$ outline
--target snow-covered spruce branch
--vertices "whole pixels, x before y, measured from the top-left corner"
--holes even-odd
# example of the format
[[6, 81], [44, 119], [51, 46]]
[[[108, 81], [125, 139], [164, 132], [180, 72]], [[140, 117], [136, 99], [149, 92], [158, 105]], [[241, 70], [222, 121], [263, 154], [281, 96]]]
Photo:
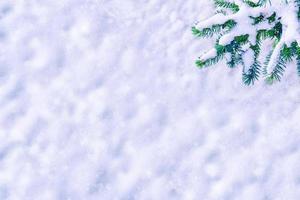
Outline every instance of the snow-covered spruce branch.
[[[261, 74], [270, 83], [280, 80], [283, 74], [287, 63], [292, 61], [294, 57], [297, 62], [298, 75], [300, 76], [300, 31], [299, 27], [300, 13], [300, 0], [277, 0], [278, 2], [267, 0], [214, 0], [217, 11], [214, 16], [204, 21], [197, 23], [192, 28], [193, 34], [199, 37], [211, 37], [216, 36], [215, 48], [202, 55], [195, 63], [200, 69], [215, 64], [222, 59], [225, 58], [229, 67], [234, 67], [238, 65], [243, 65], [243, 80], [246, 85], [254, 84]], [[259, 56], [261, 52], [262, 41], [268, 38], [273, 42], [272, 49], [264, 62], [260, 62]]]

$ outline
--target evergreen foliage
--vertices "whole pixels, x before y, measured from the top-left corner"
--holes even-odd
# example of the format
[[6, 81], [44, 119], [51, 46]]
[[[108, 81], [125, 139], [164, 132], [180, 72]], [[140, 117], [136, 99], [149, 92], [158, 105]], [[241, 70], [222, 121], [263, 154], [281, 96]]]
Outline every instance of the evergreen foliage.
[[[217, 14], [221, 14], [227, 17], [225, 21], [219, 20], [220, 23], [214, 23], [218, 20], [212, 20], [212, 24], [206, 27], [197, 27], [197, 24], [192, 27], [192, 32], [195, 36], [204, 38], [209, 37], [216, 37], [216, 43], [214, 49], [215, 54], [207, 56], [201, 57], [196, 61], [196, 65], [200, 68], [205, 68], [215, 64], [223, 59], [227, 59], [227, 64], [231, 69], [239, 65], [243, 66], [242, 80], [247, 85], [253, 85], [262, 75], [268, 83], [272, 83], [276, 81], [280, 81], [284, 73], [287, 63], [291, 62], [295, 58], [297, 65], [297, 72], [300, 77], [300, 42], [296, 39], [291, 42], [284, 40], [284, 25], [281, 14], [276, 12], [274, 8], [272, 11], [272, 2], [269, 0], [260, 0], [255, 2], [250, 0], [238, 0], [234, 1], [226, 0], [213, 0], [215, 5], [218, 10]], [[252, 12], [257, 15], [251, 15], [247, 16], [250, 25], [254, 31], [245, 34], [239, 26], [240, 22], [235, 18], [229, 16], [235, 16], [242, 11], [241, 5], [245, 6], [249, 9], [257, 10], [262, 9], [268, 10], [268, 12]], [[260, 59], [262, 43], [265, 39], [269, 39], [274, 43], [265, 61], [261, 63]], [[298, 9], [295, 14], [298, 21], [300, 18], [300, 0], [286, 1], [283, 5], [290, 6], [294, 6]], [[222, 39], [231, 34], [234, 36], [229, 42], [220, 42]], [[252, 51], [253, 58], [245, 58], [247, 51]], [[245, 59], [252, 59], [250, 66], [246, 66]], [[255, 40], [252, 39], [254, 36]]]

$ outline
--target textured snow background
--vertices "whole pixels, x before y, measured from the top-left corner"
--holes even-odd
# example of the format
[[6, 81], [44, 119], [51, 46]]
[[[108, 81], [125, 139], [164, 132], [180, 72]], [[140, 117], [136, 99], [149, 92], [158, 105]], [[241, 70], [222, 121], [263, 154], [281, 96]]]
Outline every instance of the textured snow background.
[[243, 86], [241, 79], [241, 68], [229, 69], [222, 63], [205, 70], [196, 69], [194, 60], [213, 45], [213, 41], [196, 39], [191, 34], [190, 28], [195, 21], [205, 19], [213, 14], [212, 3], [202, 0], [56, 0], [2, 0], [0, 6], [0, 199], [25, 200], [70, 199], [74, 200], [97, 199], [111, 200], [118, 199], [194, 199], [217, 200], [229, 199], [248, 200], [272, 199], [289, 200], [299, 199], [300, 193], [300, 98], [299, 79], [295, 74], [295, 66], [291, 65], [280, 83], [270, 86], [261, 81], [253, 87]]

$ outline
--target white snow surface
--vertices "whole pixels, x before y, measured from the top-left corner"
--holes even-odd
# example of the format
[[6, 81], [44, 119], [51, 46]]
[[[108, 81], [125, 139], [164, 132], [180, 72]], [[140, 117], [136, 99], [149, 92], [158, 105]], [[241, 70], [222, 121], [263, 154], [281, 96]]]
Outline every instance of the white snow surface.
[[262, 81], [251, 87], [244, 86], [241, 79], [241, 67], [233, 69], [226, 68], [225, 61], [202, 71], [196, 68], [194, 62], [196, 58], [213, 46], [213, 40], [193, 38], [190, 28], [196, 20], [203, 20], [213, 16], [213, 6], [210, 1], [202, 0], [42, 0], [2, 0], [0, 5], [0, 200], [19, 200], [118, 200], [133, 199], [158, 200], [162, 199], [239, 200], [298, 200], [300, 195], [300, 89], [295, 64], [289, 65], [282, 81], [272, 86], [267, 85]]

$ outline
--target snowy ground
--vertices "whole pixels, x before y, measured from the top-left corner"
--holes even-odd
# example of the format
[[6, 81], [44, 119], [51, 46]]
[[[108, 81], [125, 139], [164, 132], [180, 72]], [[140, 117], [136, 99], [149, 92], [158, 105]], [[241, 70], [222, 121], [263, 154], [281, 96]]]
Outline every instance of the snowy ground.
[[139, 199], [151, 200], [170, 199], [221, 200], [225, 199], [250, 200], [270, 199], [287, 200], [299, 199], [300, 193], [300, 105], [300, 80], [295, 74], [295, 66], [290, 66], [281, 83], [271, 86], [266, 85], [261, 81], [253, 87], [243, 86], [241, 79], [241, 69], [228, 69], [223, 63], [202, 71], [195, 67], [194, 62], [199, 55], [213, 45], [212, 41], [195, 39], [191, 34], [190, 28], [194, 21], [204, 19], [212, 15], [212, 4], [205, 0], [35, 0], [2, 0], [0, 6], [0, 199], [19, 200], [31, 200], [64, 199], [81, 200], [91, 199], [100, 200]]

